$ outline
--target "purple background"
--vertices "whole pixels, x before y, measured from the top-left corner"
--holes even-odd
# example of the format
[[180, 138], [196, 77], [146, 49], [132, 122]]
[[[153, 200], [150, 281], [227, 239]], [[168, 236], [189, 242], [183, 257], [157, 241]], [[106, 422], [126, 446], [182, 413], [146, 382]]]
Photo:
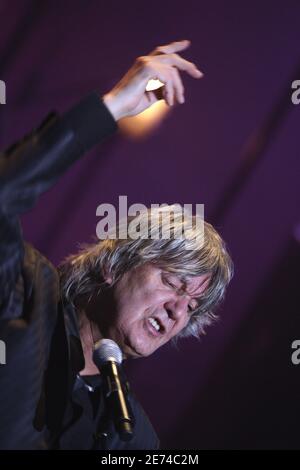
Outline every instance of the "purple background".
[[[238, 1], [132, 2], [2, 0], [0, 4], [0, 78], [7, 84], [7, 104], [0, 107], [0, 143], [3, 148], [33, 128], [52, 108], [62, 112], [91, 90], [108, 91], [132, 63], [135, 57], [149, 52], [157, 45], [184, 38], [190, 39], [193, 44], [184, 56], [196, 62], [206, 75], [200, 82], [185, 76], [186, 104], [173, 110], [161, 126], [148, 138], [139, 142], [132, 142], [118, 134], [101, 147], [96, 148], [75, 165], [23, 220], [24, 236], [56, 264], [65, 256], [77, 249], [79, 243], [93, 240], [97, 220], [95, 209], [102, 201], [117, 204], [119, 195], [128, 195], [128, 203], [204, 203], [208, 221], [241, 162], [242, 150], [250, 135], [259, 128], [285, 88], [289, 97], [291, 81], [300, 78], [293, 74], [300, 60], [300, 4], [297, 0], [242, 2]], [[217, 227], [227, 242], [235, 262], [236, 275], [220, 313], [220, 320], [199, 343], [195, 340], [182, 340], [179, 350], [166, 346], [149, 358], [132, 362], [127, 366], [132, 386], [146, 409], [161, 439], [163, 448], [299, 448], [300, 392], [300, 367], [291, 364], [291, 341], [300, 338], [299, 302], [299, 239], [295, 235], [300, 219], [299, 107], [289, 103], [287, 113], [258, 165]]]

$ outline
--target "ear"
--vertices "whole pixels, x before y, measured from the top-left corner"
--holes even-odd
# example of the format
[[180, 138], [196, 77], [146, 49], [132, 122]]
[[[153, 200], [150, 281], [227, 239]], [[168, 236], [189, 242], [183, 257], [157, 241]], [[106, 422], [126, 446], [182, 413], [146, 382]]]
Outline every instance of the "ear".
[[112, 277], [110, 276], [105, 276], [104, 278], [106, 283], [110, 285], [112, 284]]
[[104, 267], [103, 270], [103, 278], [105, 282], [106, 283], [110, 285], [112, 284], [113, 278], [112, 280], [112, 275], [111, 275], [106, 267]]

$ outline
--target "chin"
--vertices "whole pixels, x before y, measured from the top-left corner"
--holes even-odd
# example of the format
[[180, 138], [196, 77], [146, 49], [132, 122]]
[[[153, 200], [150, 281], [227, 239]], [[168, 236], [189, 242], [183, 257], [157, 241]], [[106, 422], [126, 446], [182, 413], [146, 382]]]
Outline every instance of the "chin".
[[154, 351], [144, 350], [144, 349], [139, 347], [139, 345], [135, 345], [134, 342], [132, 345], [127, 343], [123, 349], [124, 354], [125, 352], [126, 357], [135, 358], [137, 359], [138, 358], [146, 357], [152, 354], [153, 352]]

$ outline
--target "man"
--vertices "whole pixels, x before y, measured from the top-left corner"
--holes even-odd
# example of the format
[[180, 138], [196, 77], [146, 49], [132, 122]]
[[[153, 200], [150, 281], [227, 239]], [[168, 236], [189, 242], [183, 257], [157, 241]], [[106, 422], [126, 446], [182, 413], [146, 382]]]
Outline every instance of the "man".
[[[190, 236], [179, 239], [153, 240], [149, 238], [105, 240], [69, 258], [56, 270], [50, 262], [22, 239], [18, 217], [34, 205], [39, 195], [52, 186], [60, 175], [86, 151], [116, 130], [116, 122], [123, 117], [136, 115], [150, 106], [159, 98], [155, 91], [145, 91], [149, 79], [159, 79], [164, 85], [162, 96], [169, 105], [184, 102], [184, 91], [179, 72], [184, 71], [196, 79], [203, 75], [194, 64], [183, 59], [178, 53], [188, 47], [189, 41], [180, 41], [158, 48], [151, 54], [138, 58], [132, 67], [116, 86], [101, 98], [94, 92], [62, 117], [52, 113], [43, 125], [20, 143], [9, 149], [2, 157], [0, 163], [0, 218], [1, 222], [0, 275], [1, 302], [0, 311], [0, 337], [7, 345], [7, 364], [0, 369], [0, 448], [5, 449], [153, 449], [158, 448], [158, 439], [148, 419], [132, 393], [127, 396], [135, 422], [133, 440], [127, 443], [120, 440], [115, 430], [104, 399], [101, 375], [91, 359], [95, 342], [102, 337], [113, 339], [119, 346], [125, 357], [145, 357], [170, 340], [188, 334], [197, 335], [213, 316], [213, 310], [223, 296], [232, 273], [231, 262], [221, 238], [209, 224], [204, 225], [204, 240], [198, 240], [195, 226], [190, 228]], [[174, 229], [180, 224], [175, 210], [169, 226]], [[157, 217], [152, 226], [160, 224]]]

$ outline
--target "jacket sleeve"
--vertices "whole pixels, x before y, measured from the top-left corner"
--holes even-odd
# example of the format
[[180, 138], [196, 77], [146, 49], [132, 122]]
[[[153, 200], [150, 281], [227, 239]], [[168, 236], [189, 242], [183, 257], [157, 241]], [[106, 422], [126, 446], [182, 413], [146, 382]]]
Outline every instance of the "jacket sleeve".
[[117, 129], [117, 125], [114, 119], [100, 98], [96, 93], [92, 93], [64, 115], [60, 116], [56, 113], [51, 113], [39, 128], [0, 155], [0, 316], [1, 314], [1, 306], [6, 303], [20, 273], [24, 254], [24, 247], [19, 219], [19, 215], [23, 214], [34, 206], [39, 196], [55, 184], [58, 178], [81, 156], [96, 144], [102, 141]]

